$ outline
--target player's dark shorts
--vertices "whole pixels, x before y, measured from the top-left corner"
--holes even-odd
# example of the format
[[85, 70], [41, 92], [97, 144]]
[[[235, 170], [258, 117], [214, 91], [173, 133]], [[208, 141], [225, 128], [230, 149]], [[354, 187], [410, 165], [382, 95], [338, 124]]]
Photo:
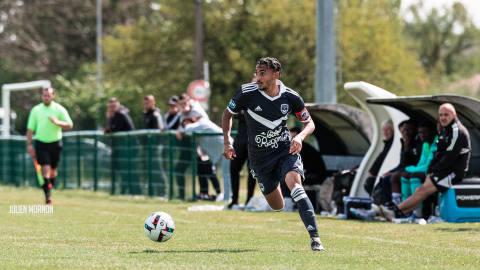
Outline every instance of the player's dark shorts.
[[463, 172], [457, 173], [459, 172], [454, 172], [450, 170], [441, 170], [443, 171], [439, 171], [433, 172], [433, 173], [431, 178], [433, 183], [439, 192], [443, 193], [445, 192], [452, 187], [452, 185], [456, 184], [462, 181], [464, 177], [465, 173]]
[[264, 167], [259, 169], [251, 170], [251, 173], [258, 183], [263, 195], [267, 195], [273, 192], [279, 185], [280, 181], [284, 182], [286, 177], [287, 173], [291, 171], [295, 171], [299, 173], [303, 181], [305, 179], [303, 169], [303, 163], [301, 158], [299, 154], [295, 155], [288, 154], [283, 157], [271, 163]]
[[63, 145], [61, 140], [54, 142], [50, 143], [46, 143], [36, 140], [35, 143], [35, 149], [37, 161], [41, 166], [48, 165], [50, 165], [52, 169], [53, 169], [57, 168], [60, 158]]

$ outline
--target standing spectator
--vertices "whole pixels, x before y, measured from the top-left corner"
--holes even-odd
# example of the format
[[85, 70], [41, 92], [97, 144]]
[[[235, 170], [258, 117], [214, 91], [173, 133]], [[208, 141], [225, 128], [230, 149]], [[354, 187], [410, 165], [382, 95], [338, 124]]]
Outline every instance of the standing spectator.
[[148, 95], [143, 98], [144, 115], [144, 124], [143, 128], [146, 129], [157, 129], [162, 130], [165, 128], [161, 114], [160, 110], [156, 107], [155, 106], [156, 104], [155, 99], [153, 95]]
[[[109, 101], [107, 114], [110, 114], [109, 125], [105, 130], [105, 133], [112, 133], [126, 131], [131, 131], [135, 130], [133, 122], [129, 114], [129, 110], [121, 105], [119, 101], [115, 98], [111, 98]], [[116, 180], [116, 173], [119, 173], [121, 178], [121, 194], [127, 194], [128, 184], [128, 174], [126, 170], [129, 165], [122, 161], [128, 153], [126, 153], [120, 149], [121, 144], [119, 138], [113, 136], [111, 137], [112, 159], [112, 180], [115, 184]], [[115, 189], [115, 185], [112, 185], [112, 194]]]
[[[69, 130], [73, 128], [73, 123], [65, 108], [52, 100], [56, 97], [55, 96], [53, 87], [42, 90], [42, 103], [35, 106], [31, 111], [28, 119], [26, 144], [27, 150], [32, 156], [36, 156], [38, 162], [41, 167], [42, 175], [44, 179], [44, 183], [42, 187], [44, 191], [46, 199], [46, 204], [52, 204], [51, 191], [58, 173], [57, 166], [60, 160], [61, 152], [63, 147], [62, 140], [62, 129]], [[35, 152], [32, 144], [32, 137], [35, 133]]]
[[[153, 95], [148, 95], [143, 98], [144, 118], [144, 129], [163, 130], [165, 129], [165, 127], [161, 113], [160, 109], [154, 106], [156, 103]], [[158, 164], [158, 168], [160, 172], [160, 177], [153, 178], [152, 185], [156, 191], [156, 195], [162, 197], [166, 195], [167, 183], [167, 178], [161, 158]], [[145, 156], [143, 157], [147, 160], [146, 156], [149, 150], [148, 147], [152, 147], [151, 151], [156, 153], [156, 157], [162, 157], [163, 144], [152, 144], [148, 146], [145, 140], [146, 147], [144, 152]], [[136, 188], [136, 193], [141, 194], [141, 189], [139, 186], [137, 190]]]
[[[186, 170], [189, 166], [192, 159], [192, 155], [197, 155], [191, 152], [191, 138], [186, 136], [182, 136], [180, 127], [177, 130], [177, 138], [181, 138], [176, 142], [177, 144], [176, 146], [180, 153], [179, 155], [177, 164], [175, 166], [174, 171], [176, 176], [176, 180], [179, 190], [179, 199], [184, 200], [185, 194], [185, 177], [184, 175]], [[185, 93], [179, 96], [180, 118], [180, 122], [181, 124], [186, 117], [192, 117], [209, 119], [207, 114], [198, 101], [192, 100], [191, 101], [190, 97]]]
[[131, 118], [129, 115], [129, 110], [121, 105], [119, 101], [115, 98], [111, 98], [109, 101], [107, 115], [110, 115], [109, 124], [105, 130], [105, 133], [110, 133], [124, 131], [131, 131], [136, 129]]
[[174, 96], [170, 97], [168, 101], [168, 104], [169, 108], [167, 112], [164, 116], [165, 130], [177, 130], [179, 126], [180, 114], [179, 106], [178, 104], [179, 100], [178, 96], [174, 95]]
[[[229, 169], [230, 165], [230, 161], [226, 159], [222, 158], [222, 152], [218, 150], [223, 149], [224, 144], [223, 135], [217, 135], [215, 136], [203, 136], [199, 137], [199, 143], [201, 150], [209, 156], [212, 164], [219, 165], [221, 166], [223, 180], [224, 186], [224, 200], [227, 201], [230, 199], [230, 190], [231, 188], [230, 173]], [[186, 117], [182, 123], [183, 128], [184, 126], [184, 131], [198, 131], [200, 130], [221, 133], [222, 129], [215, 124], [206, 118]], [[206, 185], [203, 183], [201, 183], [201, 189]], [[181, 136], [177, 138], [181, 139]], [[220, 196], [217, 194], [217, 198]]]

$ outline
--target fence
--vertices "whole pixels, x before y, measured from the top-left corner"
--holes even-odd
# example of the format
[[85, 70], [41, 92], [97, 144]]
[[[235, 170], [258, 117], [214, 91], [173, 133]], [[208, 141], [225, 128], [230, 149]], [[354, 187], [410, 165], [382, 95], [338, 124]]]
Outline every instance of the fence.
[[[209, 143], [210, 140], [200, 140], [209, 136], [222, 136], [221, 133], [204, 132], [198, 131], [190, 134], [186, 133], [181, 141], [175, 137], [175, 132], [161, 132], [154, 130], [141, 130], [130, 132], [121, 132], [113, 134], [104, 134], [98, 131], [65, 132], [63, 138], [63, 147], [62, 156], [58, 169], [59, 174], [55, 183], [55, 188], [68, 189], [79, 188], [106, 191], [112, 194], [126, 194], [168, 197], [169, 199], [196, 200], [196, 189], [197, 166], [211, 162], [198, 159], [197, 148], [200, 142], [202, 149], [207, 149], [211, 152], [221, 152], [223, 146], [216, 143]], [[0, 183], [6, 184], [38, 186], [33, 160], [27, 152], [25, 145], [26, 136], [11, 136], [7, 138], [0, 138]], [[214, 175], [199, 175], [209, 177]], [[226, 185], [227, 193], [230, 187]]]

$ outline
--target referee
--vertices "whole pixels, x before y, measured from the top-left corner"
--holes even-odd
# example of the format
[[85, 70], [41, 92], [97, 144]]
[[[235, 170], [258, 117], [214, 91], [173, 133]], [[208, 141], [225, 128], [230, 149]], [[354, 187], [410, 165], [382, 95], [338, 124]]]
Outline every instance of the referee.
[[[50, 191], [54, 183], [57, 176], [57, 166], [59, 162], [62, 148], [62, 130], [71, 130], [73, 126], [72, 121], [64, 107], [53, 101], [55, 97], [54, 88], [47, 88], [42, 90], [42, 99], [43, 103], [39, 104], [32, 109], [29, 116], [27, 127], [27, 139], [26, 144], [28, 152], [33, 155], [36, 153], [37, 160], [40, 165], [44, 181], [43, 189], [46, 197], [46, 204], [51, 204], [52, 202]], [[35, 152], [32, 144], [32, 137], [35, 133]]]

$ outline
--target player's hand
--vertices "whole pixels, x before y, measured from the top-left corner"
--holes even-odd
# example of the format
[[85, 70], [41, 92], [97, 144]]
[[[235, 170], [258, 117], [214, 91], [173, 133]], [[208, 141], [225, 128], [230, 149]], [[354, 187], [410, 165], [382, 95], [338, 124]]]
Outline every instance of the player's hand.
[[49, 119], [52, 123], [57, 124], [57, 119], [55, 117], [51, 116], [50, 118], [49, 116]]
[[302, 140], [298, 138], [298, 136], [294, 138], [293, 138], [291, 142], [290, 149], [290, 153], [293, 155], [295, 155], [301, 151], [302, 147]]
[[224, 145], [223, 152], [222, 150], [222, 155], [227, 159], [233, 160], [236, 155], [235, 150], [231, 144], [227, 144], [229, 145]]
[[30, 144], [28, 145], [27, 146], [27, 150], [30, 154], [32, 156], [36, 155], [35, 154], [33, 146]]

